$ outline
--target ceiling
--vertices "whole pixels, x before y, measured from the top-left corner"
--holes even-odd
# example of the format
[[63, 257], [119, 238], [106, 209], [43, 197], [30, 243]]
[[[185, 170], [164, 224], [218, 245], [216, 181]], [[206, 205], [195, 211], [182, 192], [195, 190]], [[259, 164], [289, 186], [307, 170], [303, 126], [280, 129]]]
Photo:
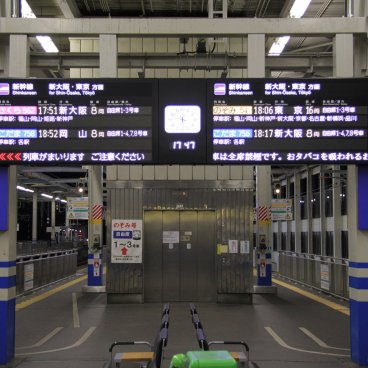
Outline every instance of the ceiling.
[[[209, 18], [209, 11], [207, 6], [208, 0], [27, 0], [30, 6], [37, 17], [57, 18], [102, 17], [137, 17], [141, 18], [160, 17], [196, 17]], [[18, 183], [51, 194], [65, 196], [77, 195], [76, 188], [80, 182], [87, 182], [86, 169], [79, 167], [18, 167]], [[228, 18], [281, 18], [287, 15], [292, 5], [295, 0], [228, 0]], [[295, 56], [316, 57], [323, 55], [332, 55], [332, 39], [319, 37], [292, 37], [284, 50], [283, 54], [291, 58]], [[329, 17], [345, 17], [346, 0], [312, 0], [304, 16], [308, 18]], [[293, 70], [275, 72], [271, 75], [275, 77], [288, 76], [301, 76], [309, 77], [330, 76], [319, 72], [315, 71], [312, 64], [308, 69], [304, 70], [302, 76], [299, 70], [294, 74]], [[70, 43], [67, 37], [57, 36], [52, 39], [62, 53], [70, 53]], [[213, 7], [213, 17], [217, 17], [223, 6], [223, 0], [214, 0]], [[56, 76], [67, 77], [66, 73], [56, 74], [49, 70], [43, 70], [43, 76]], [[31, 46], [31, 51], [36, 52], [42, 51], [37, 42], [32, 39]], [[19, 194], [20, 198], [29, 199], [33, 195], [21, 192]], [[274, 39], [270, 37], [266, 42], [266, 46], [270, 47]], [[276, 167], [275, 173], [283, 172], [281, 167]]]

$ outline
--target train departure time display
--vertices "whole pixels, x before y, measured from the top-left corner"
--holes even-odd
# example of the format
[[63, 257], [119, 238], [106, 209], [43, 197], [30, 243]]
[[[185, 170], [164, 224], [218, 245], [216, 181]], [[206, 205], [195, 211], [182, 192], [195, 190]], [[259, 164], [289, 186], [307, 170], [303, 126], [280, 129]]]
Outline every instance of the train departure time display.
[[367, 127], [367, 92], [368, 83], [363, 79], [303, 79], [297, 80], [261, 79], [209, 81], [207, 89], [208, 97], [207, 117], [209, 126], [209, 161], [214, 163], [281, 163], [342, 162], [368, 162]]
[[78, 80], [56, 80], [28, 79], [22, 80], [0, 81], [0, 162], [19, 163], [56, 163], [61, 162], [74, 164], [87, 162], [99, 164], [116, 163], [153, 163], [153, 111], [156, 104], [154, 94], [157, 88], [154, 81], [102, 79]]
[[362, 79], [132, 79], [0, 79], [0, 164], [129, 164], [282, 164], [339, 163], [368, 164], [368, 80]]

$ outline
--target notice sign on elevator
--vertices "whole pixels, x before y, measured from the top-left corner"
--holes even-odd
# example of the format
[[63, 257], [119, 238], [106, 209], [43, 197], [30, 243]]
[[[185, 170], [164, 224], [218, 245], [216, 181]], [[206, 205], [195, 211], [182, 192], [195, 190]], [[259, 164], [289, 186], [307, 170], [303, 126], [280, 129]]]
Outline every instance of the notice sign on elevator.
[[112, 228], [111, 260], [111, 263], [142, 263], [142, 220], [122, 219], [113, 219], [111, 228]]

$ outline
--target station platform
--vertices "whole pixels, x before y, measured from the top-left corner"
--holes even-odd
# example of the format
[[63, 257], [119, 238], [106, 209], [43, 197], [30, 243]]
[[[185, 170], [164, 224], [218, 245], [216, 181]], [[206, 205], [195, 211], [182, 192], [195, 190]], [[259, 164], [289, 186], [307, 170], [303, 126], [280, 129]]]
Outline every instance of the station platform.
[[[33, 294], [18, 299], [16, 317], [16, 359], [10, 366], [20, 368], [105, 368], [110, 367], [109, 347], [112, 342], [126, 340], [146, 340], [153, 342], [161, 321], [162, 304], [106, 304], [106, 294], [87, 294], [82, 292], [82, 286], [86, 284], [86, 275], [80, 274], [73, 278]], [[292, 285], [281, 280], [273, 279], [278, 286], [278, 293], [274, 295], [254, 295], [253, 305], [195, 303], [208, 340], [244, 340], [250, 346], [250, 359], [258, 364], [259, 368], [336, 368], [358, 367], [350, 360], [349, 341], [349, 315], [348, 303]], [[189, 308], [189, 303], [180, 303], [170, 302], [170, 315], [169, 336], [162, 367], [167, 368], [173, 354], [194, 350], [199, 350]]]

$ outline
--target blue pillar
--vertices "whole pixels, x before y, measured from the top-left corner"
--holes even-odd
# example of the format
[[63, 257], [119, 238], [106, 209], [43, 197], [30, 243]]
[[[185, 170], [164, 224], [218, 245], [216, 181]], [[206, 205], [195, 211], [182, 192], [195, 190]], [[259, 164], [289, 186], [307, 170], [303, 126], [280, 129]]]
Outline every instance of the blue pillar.
[[260, 286], [272, 286], [272, 274], [271, 253], [269, 252], [263, 253], [261, 252], [257, 252], [257, 285]]
[[0, 365], [4, 365], [9, 362], [14, 358], [15, 348], [15, 289], [16, 283], [15, 268], [15, 261], [8, 262], [0, 262], [0, 327]]
[[16, 217], [14, 209], [14, 205], [13, 201], [16, 201], [16, 196], [15, 181], [16, 175], [15, 168], [0, 167], [0, 244], [1, 248], [0, 261], [0, 365], [4, 365], [11, 361], [14, 357], [15, 351], [15, 309], [16, 287], [16, 264], [15, 257]]
[[349, 276], [350, 298], [350, 327], [351, 357], [353, 361], [362, 366], [368, 366], [368, 218], [367, 214], [368, 206], [368, 166], [349, 167], [348, 172], [348, 204], [349, 208], [348, 217], [349, 239]]
[[102, 257], [102, 253], [101, 251], [97, 251], [97, 252], [88, 254], [88, 286], [102, 286], [103, 284], [103, 280]]

